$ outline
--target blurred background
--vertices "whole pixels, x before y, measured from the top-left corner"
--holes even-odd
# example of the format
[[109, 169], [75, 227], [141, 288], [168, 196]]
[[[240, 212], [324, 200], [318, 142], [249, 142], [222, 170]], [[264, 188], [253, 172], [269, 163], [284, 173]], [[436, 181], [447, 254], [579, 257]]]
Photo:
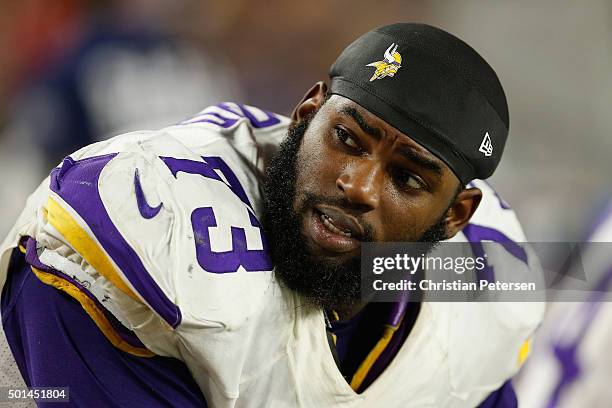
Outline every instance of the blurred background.
[[590, 225], [612, 195], [612, 137], [608, 134], [612, 126], [612, 3], [608, 0], [581, 2], [558, 0], [498, 2], [466, 1], [347, 0], [296, 2], [270, 0], [261, 5], [243, 0], [207, 1], [185, 0], [88, 0], [24, 0], [17, 2], [3, 1], [0, 10], [0, 141], [0, 235], [5, 236], [29, 194], [54, 165], [78, 147], [126, 131], [159, 127], [177, 122], [216, 101], [238, 101], [287, 115], [313, 82], [327, 78], [327, 69], [341, 50], [357, 36], [377, 26], [400, 21], [414, 21], [432, 24], [454, 33], [479, 51], [497, 72], [506, 91], [510, 109], [510, 136], [502, 162], [491, 182], [516, 211], [530, 241], [577, 241], [583, 239]]
[[314, 81], [327, 78], [327, 69], [344, 46], [362, 33], [380, 25], [400, 21], [429, 22], [454, 33], [477, 49], [496, 69], [509, 99], [511, 131], [504, 158], [491, 182], [519, 214], [530, 241], [569, 241], [582, 239], [584, 226], [612, 192], [612, 138], [607, 134], [612, 124], [612, 1], [592, 0], [586, 5], [568, 1], [545, 0], [536, 2], [432, 1], [381, 0], [374, 2], [348, 0], [297, 2], [267, 0], [265, 8], [243, 0], [210, 1], [176, 0], [171, 2], [160, 0], [24, 0], [3, 3], [0, 13], [0, 150], [0, 236], [5, 234], [26, 198], [42, 177], [66, 155], [83, 145], [129, 130], [152, 128], [174, 123], [212, 103], [225, 100], [239, 101], [287, 115]]

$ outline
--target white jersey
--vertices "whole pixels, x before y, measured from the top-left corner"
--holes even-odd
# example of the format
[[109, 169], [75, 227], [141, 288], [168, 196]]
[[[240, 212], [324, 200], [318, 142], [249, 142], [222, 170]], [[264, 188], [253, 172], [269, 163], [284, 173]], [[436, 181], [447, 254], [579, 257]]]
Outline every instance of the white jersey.
[[[211, 406], [216, 407], [370, 407], [374, 406], [403, 407], [474, 407], [520, 368], [519, 352], [542, 318], [542, 305], [529, 303], [423, 303], [413, 329], [389, 366], [362, 394], [355, 393], [343, 377], [330, 351], [323, 312], [301, 307], [297, 296], [277, 284], [258, 219], [261, 214], [260, 178], [266, 162], [286, 132], [289, 119], [256, 108], [228, 103], [210, 107], [182, 124], [155, 131], [130, 133], [86, 147], [69, 156], [28, 200], [28, 205], [0, 250], [0, 283], [5, 281], [9, 255], [23, 236], [33, 237], [27, 244], [36, 248], [33, 270], [43, 282], [62, 288], [78, 299], [110, 341], [122, 350], [141, 356], [156, 354], [184, 360]], [[526, 241], [514, 214], [485, 182], [474, 181], [485, 195], [473, 218], [471, 232], [457, 235], [453, 240], [487, 240], [492, 230], [517, 242]], [[124, 341], [97, 309], [104, 308], [138, 336], [142, 346]], [[529, 267], [537, 269], [537, 262], [530, 258]]]

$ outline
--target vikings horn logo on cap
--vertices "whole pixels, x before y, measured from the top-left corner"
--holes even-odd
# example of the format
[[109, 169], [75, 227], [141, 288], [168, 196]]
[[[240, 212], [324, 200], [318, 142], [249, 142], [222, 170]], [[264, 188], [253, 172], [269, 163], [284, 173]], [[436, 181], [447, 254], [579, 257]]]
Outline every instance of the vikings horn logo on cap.
[[376, 69], [373, 75], [370, 79], [370, 83], [376, 79], [381, 79], [388, 76], [392, 78], [401, 66], [402, 57], [397, 51], [398, 44], [392, 43], [387, 49], [384, 54], [384, 61], [378, 61], [365, 65], [368, 66], [375, 67]]

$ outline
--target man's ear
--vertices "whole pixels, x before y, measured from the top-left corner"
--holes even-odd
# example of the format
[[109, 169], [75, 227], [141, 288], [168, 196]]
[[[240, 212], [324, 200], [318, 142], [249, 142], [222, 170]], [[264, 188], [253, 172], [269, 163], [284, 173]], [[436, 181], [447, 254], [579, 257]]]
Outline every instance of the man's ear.
[[454, 236], [466, 226], [476, 210], [477, 209], [482, 198], [482, 193], [480, 189], [476, 188], [469, 188], [461, 191], [449, 209], [447, 216], [447, 240]]
[[293, 111], [291, 116], [294, 122], [302, 119], [318, 109], [322, 104], [325, 98], [327, 91], [327, 86], [325, 82], [319, 81], [310, 88]]

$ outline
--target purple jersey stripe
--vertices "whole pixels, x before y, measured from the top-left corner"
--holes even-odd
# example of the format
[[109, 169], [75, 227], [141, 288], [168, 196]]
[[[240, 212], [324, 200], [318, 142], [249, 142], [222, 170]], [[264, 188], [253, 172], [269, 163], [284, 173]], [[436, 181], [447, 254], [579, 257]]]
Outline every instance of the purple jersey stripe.
[[469, 224], [462, 230], [470, 243], [474, 242], [491, 241], [501, 244], [509, 253], [526, 264], [528, 264], [528, 256], [524, 248], [517, 243], [513, 241], [507, 236], [500, 231], [484, 226], [473, 224]]
[[267, 117], [266, 119], [262, 120], [257, 119], [253, 113], [249, 109], [247, 106], [239, 104], [238, 106], [240, 107], [244, 115], [248, 118], [254, 128], [263, 128], [275, 125], [280, 123], [280, 119], [275, 116], [272, 112], [260, 110], [256, 108], [252, 108], [258, 110], [266, 115]]
[[179, 308], [171, 301], [166, 296], [149, 274], [136, 253], [124, 239], [111, 220], [101, 200], [98, 187], [98, 180], [100, 173], [107, 163], [114, 158], [117, 154], [111, 154], [75, 161], [69, 157], [64, 160], [61, 168], [57, 168], [52, 171], [50, 185], [51, 189], [76, 211], [87, 224], [103, 248], [121, 270], [135, 289], [155, 312], [175, 329], [181, 321], [181, 313]]
[[[182, 123], [184, 124], [201, 123], [211, 123], [224, 128], [228, 128], [234, 125], [239, 119], [227, 118], [215, 112], [206, 112], [200, 115], [197, 115], [198, 120], [190, 119]], [[211, 116], [217, 118], [222, 122], [220, 122], [211, 118]]]
[[[242, 118], [248, 119], [252, 127], [257, 128], [266, 128], [281, 123], [281, 119], [274, 113], [245, 105], [225, 102], [209, 107], [188, 119], [185, 120], [179, 124], [204, 123], [202, 122], [211, 123], [224, 128], [228, 128], [232, 126]], [[227, 117], [218, 112], [214, 108], [230, 113], [232, 117]], [[266, 117], [260, 119], [254, 114], [256, 113]]]

